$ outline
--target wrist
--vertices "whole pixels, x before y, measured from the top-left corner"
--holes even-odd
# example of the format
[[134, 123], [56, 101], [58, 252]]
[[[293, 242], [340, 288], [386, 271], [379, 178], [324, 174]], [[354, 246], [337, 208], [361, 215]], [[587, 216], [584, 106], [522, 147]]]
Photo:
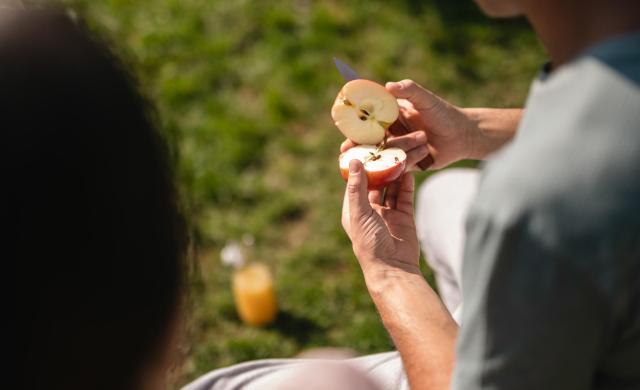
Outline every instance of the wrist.
[[514, 137], [522, 115], [523, 110], [519, 109], [500, 109], [478, 108], [462, 108], [460, 110], [466, 119], [464, 126], [466, 137], [466, 158], [471, 159], [480, 160], [484, 159], [489, 155], [499, 149]]
[[418, 280], [424, 282], [424, 279], [417, 264], [412, 264], [395, 260], [377, 260], [362, 267], [365, 282], [370, 294], [374, 300], [380, 295], [387, 291], [392, 287], [409, 283], [413, 283]]
[[406, 324], [416, 317], [424, 318], [424, 326], [434, 327], [454, 338], [457, 330], [457, 325], [442, 302], [439, 296], [429, 285], [418, 269], [413, 271], [392, 267], [377, 269], [364, 275], [369, 294], [379, 312], [386, 328], [396, 340], [398, 331], [407, 334]]
[[456, 107], [457, 112], [459, 113], [458, 118], [457, 128], [461, 129], [462, 143], [463, 146], [456, 161], [471, 159], [475, 159], [476, 152], [481, 136], [481, 132], [478, 119], [473, 109], [462, 108]]
[[482, 143], [482, 132], [480, 126], [481, 119], [477, 110], [472, 108], [460, 108], [460, 111], [465, 118], [463, 126], [465, 136], [465, 159], [482, 159], [477, 157], [482, 154], [479, 150]]

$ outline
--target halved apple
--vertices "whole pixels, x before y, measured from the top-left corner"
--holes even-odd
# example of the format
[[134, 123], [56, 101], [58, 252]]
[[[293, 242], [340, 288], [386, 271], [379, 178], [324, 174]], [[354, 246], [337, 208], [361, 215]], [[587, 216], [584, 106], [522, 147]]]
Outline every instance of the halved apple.
[[398, 118], [399, 110], [396, 98], [392, 95], [382, 86], [369, 80], [357, 79], [345, 84], [339, 93], [332, 107], [331, 114], [336, 126], [348, 138], [358, 144], [376, 145], [384, 140], [386, 129]]
[[339, 164], [342, 177], [347, 181], [349, 174], [349, 164], [351, 160], [360, 160], [363, 164], [367, 177], [369, 190], [381, 189], [399, 178], [406, 168], [406, 154], [402, 149], [396, 148], [389, 148], [380, 150], [378, 147], [370, 145], [358, 145], [346, 151], [339, 156]]

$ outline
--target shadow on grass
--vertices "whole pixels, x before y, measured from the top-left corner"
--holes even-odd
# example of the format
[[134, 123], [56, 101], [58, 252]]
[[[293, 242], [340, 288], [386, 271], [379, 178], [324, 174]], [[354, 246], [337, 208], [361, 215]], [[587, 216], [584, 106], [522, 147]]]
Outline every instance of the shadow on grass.
[[285, 336], [293, 339], [301, 346], [307, 344], [310, 340], [318, 338], [328, 330], [311, 319], [297, 315], [287, 311], [280, 311], [276, 320], [269, 328], [276, 330]]

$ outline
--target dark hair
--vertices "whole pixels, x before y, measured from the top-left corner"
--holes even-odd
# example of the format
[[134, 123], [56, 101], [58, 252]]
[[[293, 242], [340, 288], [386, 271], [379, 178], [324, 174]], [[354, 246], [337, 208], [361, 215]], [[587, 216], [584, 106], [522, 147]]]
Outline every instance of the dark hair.
[[95, 388], [118, 389], [135, 387], [145, 364], [164, 350], [169, 330], [179, 311], [184, 274], [183, 263], [186, 238], [165, 143], [156, 129], [146, 101], [138, 91], [133, 78], [101, 41], [92, 37], [83, 26], [61, 12], [49, 10], [12, 11], [0, 10], [0, 166], [1, 174], [0, 206], [3, 229], [0, 250], [2, 265], [0, 292], [5, 303], [2, 327], [11, 347], [4, 354], [17, 365], [3, 382], [17, 384], [17, 388]]

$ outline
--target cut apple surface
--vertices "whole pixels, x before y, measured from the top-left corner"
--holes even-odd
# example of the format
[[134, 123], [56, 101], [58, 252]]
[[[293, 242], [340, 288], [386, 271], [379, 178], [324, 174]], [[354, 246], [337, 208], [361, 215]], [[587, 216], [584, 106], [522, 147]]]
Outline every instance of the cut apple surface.
[[384, 140], [386, 129], [398, 118], [399, 110], [396, 98], [392, 95], [382, 86], [370, 80], [358, 79], [350, 81], [343, 86], [333, 105], [331, 113], [336, 126], [348, 138], [358, 144], [376, 145]]
[[371, 190], [382, 188], [396, 180], [401, 176], [406, 167], [406, 154], [402, 149], [396, 148], [391, 148], [380, 150], [376, 146], [366, 145], [361, 145], [352, 148], [341, 154], [339, 158], [339, 164], [342, 177], [347, 181], [349, 174], [349, 163], [353, 160], [360, 160], [364, 166], [368, 181], [368, 189]]

